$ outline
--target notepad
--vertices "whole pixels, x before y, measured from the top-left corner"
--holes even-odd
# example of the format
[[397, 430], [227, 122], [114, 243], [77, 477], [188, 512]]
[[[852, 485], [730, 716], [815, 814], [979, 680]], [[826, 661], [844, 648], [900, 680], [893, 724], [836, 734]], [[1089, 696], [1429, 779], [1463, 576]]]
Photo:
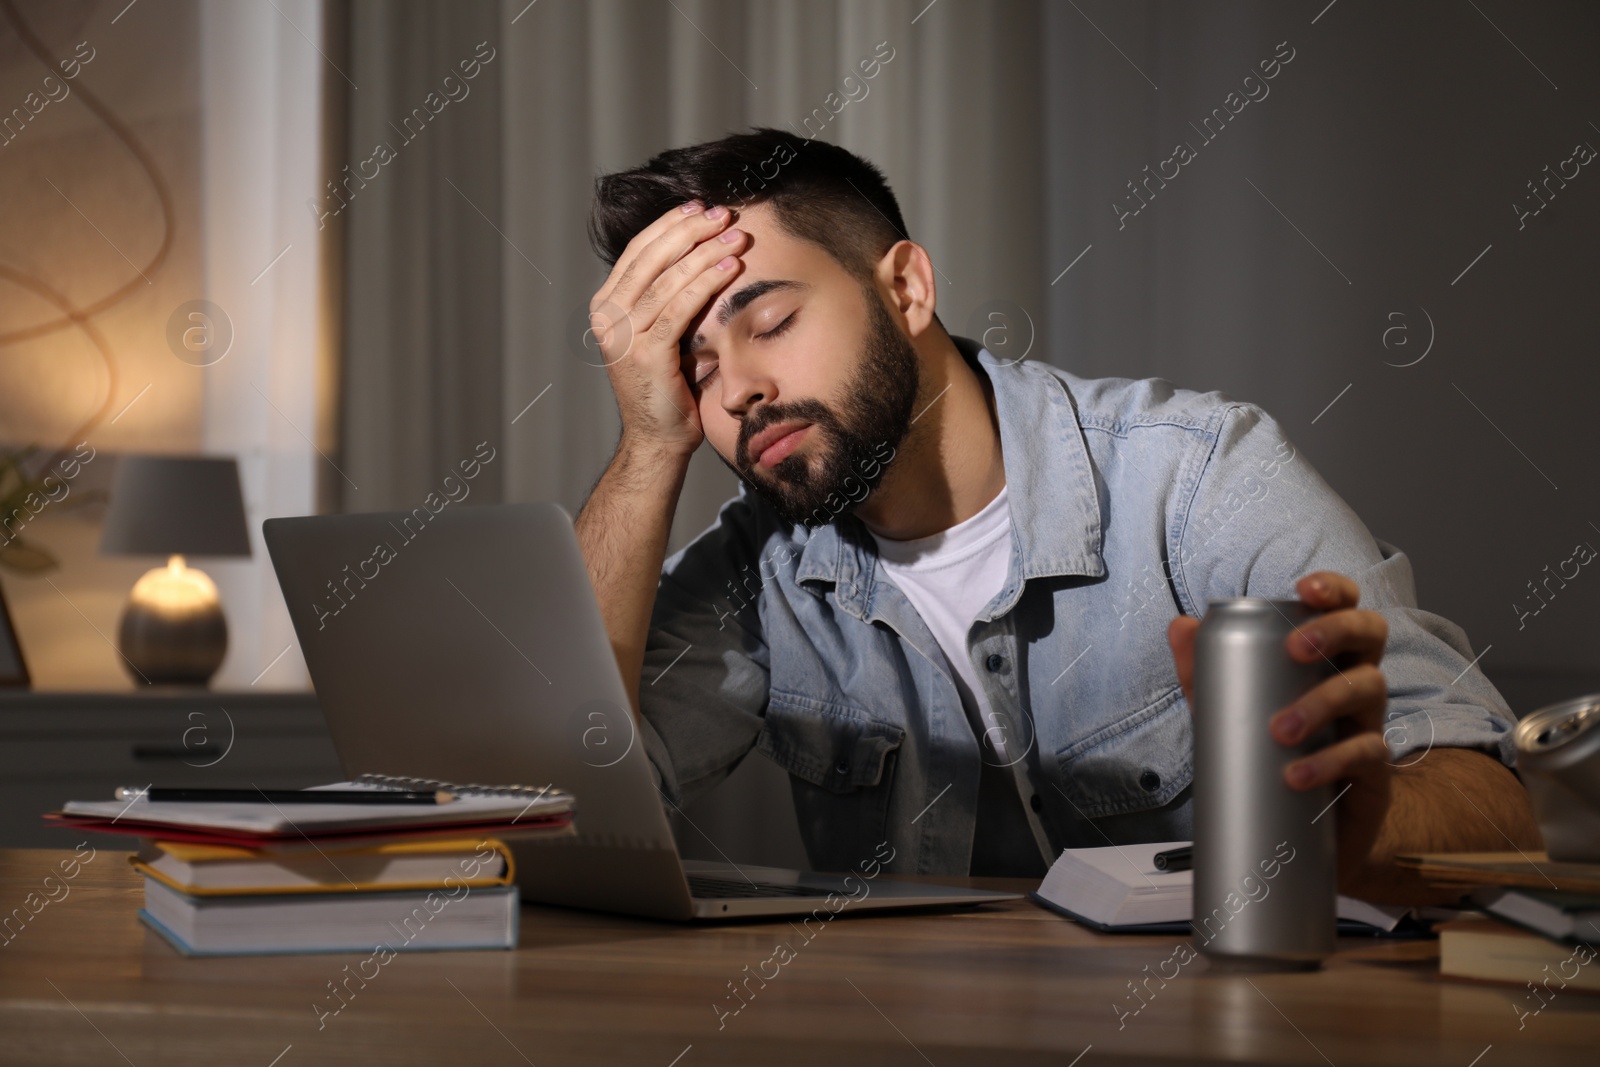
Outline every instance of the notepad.
[[[1038, 890], [1029, 895], [1035, 902], [1103, 932], [1188, 932], [1192, 912], [1193, 870], [1165, 871], [1155, 868], [1154, 857], [1157, 853], [1191, 844], [1181, 841], [1064, 850], [1047, 873]], [[1336, 899], [1338, 918], [1392, 932], [1410, 909], [1380, 906], [1341, 895]]]
[[127, 832], [130, 827], [147, 836], [158, 836], [160, 827], [188, 828], [264, 838], [333, 835], [343, 832], [458, 826], [480, 829], [521, 822], [533, 827], [571, 813], [575, 804], [571, 795], [552, 787], [458, 785], [447, 783], [366, 775], [350, 781], [327, 784], [314, 789], [391, 789], [410, 788], [447, 789], [458, 797], [447, 803], [365, 805], [345, 803], [279, 805], [266, 800], [259, 802], [153, 802], [141, 797], [131, 801], [69, 801], [58, 815], [77, 824], [93, 824], [101, 832]]

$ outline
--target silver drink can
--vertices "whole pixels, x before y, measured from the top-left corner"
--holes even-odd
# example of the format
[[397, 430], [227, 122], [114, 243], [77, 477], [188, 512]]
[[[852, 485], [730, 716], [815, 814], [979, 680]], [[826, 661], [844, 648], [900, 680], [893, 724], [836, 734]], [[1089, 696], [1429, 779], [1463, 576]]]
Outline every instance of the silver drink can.
[[1550, 860], [1561, 862], [1600, 863], [1600, 694], [1592, 694], [1533, 711], [1520, 720], [1514, 732], [1517, 768], [1529, 793]]
[[1193, 933], [1196, 946], [1214, 962], [1270, 969], [1314, 969], [1334, 950], [1336, 931], [1336, 839], [1331, 787], [1293, 791], [1282, 777], [1285, 766], [1334, 740], [1331, 724], [1308, 736], [1299, 746], [1284, 746], [1269, 733], [1270, 718], [1336, 670], [1325, 657], [1307, 664], [1291, 658], [1284, 641], [1293, 629], [1321, 613], [1300, 601], [1244, 597], [1210, 601], [1195, 638], [1193, 675], [1194, 775]]

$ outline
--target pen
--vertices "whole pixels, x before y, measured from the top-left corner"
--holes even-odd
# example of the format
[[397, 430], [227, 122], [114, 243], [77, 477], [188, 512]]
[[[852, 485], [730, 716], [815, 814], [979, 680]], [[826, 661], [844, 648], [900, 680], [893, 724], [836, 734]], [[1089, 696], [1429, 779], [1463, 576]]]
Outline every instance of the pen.
[[446, 791], [289, 790], [270, 790], [227, 788], [162, 788], [118, 787], [113, 794], [116, 800], [133, 800], [142, 797], [152, 802], [245, 802], [371, 804], [429, 804], [446, 803], [456, 799], [455, 795]]
[[1190, 869], [1192, 865], [1192, 856], [1193, 846], [1189, 845], [1155, 854], [1154, 859], [1154, 865], [1159, 870], [1169, 872], [1181, 871]]

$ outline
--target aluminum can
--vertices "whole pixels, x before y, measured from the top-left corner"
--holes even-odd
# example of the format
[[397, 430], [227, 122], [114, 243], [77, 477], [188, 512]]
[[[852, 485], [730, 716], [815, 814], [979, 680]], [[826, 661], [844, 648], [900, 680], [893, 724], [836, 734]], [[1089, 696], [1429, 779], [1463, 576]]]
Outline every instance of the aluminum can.
[[1282, 778], [1285, 766], [1334, 740], [1332, 725], [1321, 728], [1297, 746], [1282, 745], [1269, 731], [1269, 718], [1337, 670], [1325, 657], [1306, 664], [1292, 658], [1284, 644], [1291, 630], [1321, 613], [1300, 601], [1246, 597], [1211, 600], [1196, 634], [1193, 671], [1194, 777], [1193, 931], [1195, 944], [1212, 962], [1261, 969], [1314, 969], [1335, 949], [1337, 854], [1332, 788], [1293, 791]]
[[1535, 710], [1520, 720], [1514, 732], [1517, 768], [1530, 795], [1549, 859], [1559, 862], [1600, 863], [1600, 694], [1592, 694]]

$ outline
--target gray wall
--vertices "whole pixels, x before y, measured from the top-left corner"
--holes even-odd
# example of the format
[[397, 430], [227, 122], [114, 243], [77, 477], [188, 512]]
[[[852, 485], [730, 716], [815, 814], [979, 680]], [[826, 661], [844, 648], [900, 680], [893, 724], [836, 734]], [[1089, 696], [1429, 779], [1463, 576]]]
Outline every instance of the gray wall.
[[[1600, 547], [1597, 450], [1585, 431], [1600, 378], [1593, 337], [1600, 166], [1582, 166], [1541, 212], [1520, 222], [1512, 204], [1533, 201], [1526, 184], [1567, 159], [1580, 142], [1600, 147], [1597, 64], [1600, 8], [1572, 4], [1312, 3], [1080, 5], [1105, 36], [1069, 5], [1046, 5], [1046, 215], [1056, 270], [1089, 244], [1093, 249], [1049, 292], [1043, 344], [1048, 360], [1085, 375], [1161, 376], [1195, 389], [1220, 389], [1264, 406], [1376, 535], [1403, 547], [1415, 568], [1420, 604], [1464, 626], [1486, 671], [1520, 713], [1542, 700], [1599, 688], [1600, 578], [1585, 567], [1535, 616], [1518, 613], [1539, 606], [1526, 585], [1553, 573], [1582, 540]], [[1295, 56], [1208, 144], [1192, 129], [1285, 40]], [[1110, 205], [1147, 164], [1154, 170], [1182, 139], [1197, 155], [1120, 228]]]

